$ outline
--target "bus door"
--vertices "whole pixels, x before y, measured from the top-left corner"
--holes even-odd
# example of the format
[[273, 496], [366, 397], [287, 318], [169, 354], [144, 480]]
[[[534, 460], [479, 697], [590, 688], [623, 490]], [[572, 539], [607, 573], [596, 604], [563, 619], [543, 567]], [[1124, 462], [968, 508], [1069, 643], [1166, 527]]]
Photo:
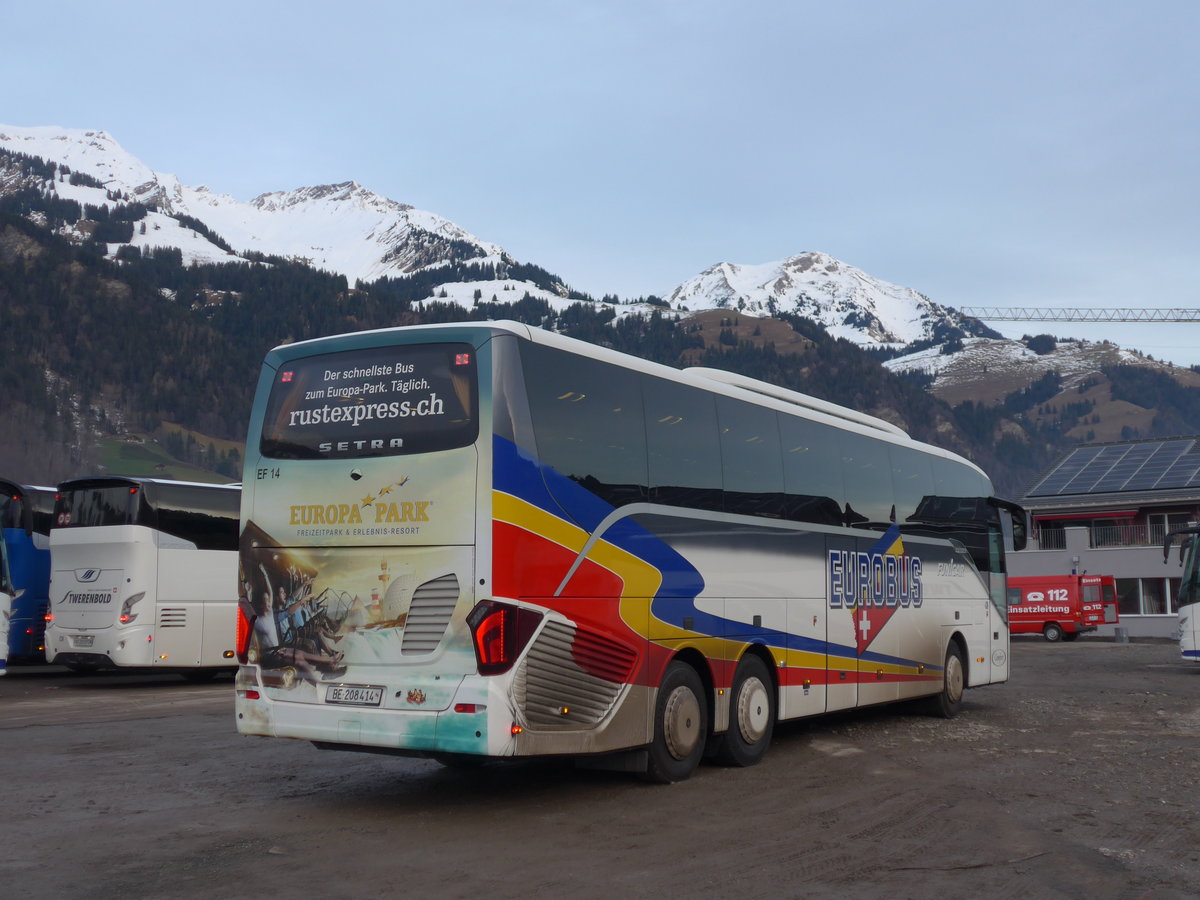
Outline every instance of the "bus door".
[[[988, 526], [988, 570], [985, 576], [988, 581], [989, 600], [987, 621], [989, 646], [985, 668], [989, 677], [983, 680], [971, 679], [975, 683], [997, 683], [1006, 681], [1009, 675], [1010, 637], [1008, 620], [1009, 602], [1005, 561], [1006, 547], [1018, 552], [1026, 546], [1025, 514], [1022, 507], [993, 498], [989, 501], [997, 507], [998, 515]], [[970, 662], [972, 668], [981, 664]]]

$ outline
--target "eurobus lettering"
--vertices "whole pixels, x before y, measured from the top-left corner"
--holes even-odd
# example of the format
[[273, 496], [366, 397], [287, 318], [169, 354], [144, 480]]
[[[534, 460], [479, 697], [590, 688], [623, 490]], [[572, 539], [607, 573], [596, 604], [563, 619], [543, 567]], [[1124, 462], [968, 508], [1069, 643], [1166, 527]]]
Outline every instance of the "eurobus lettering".
[[766, 753], [776, 721], [895, 701], [921, 698], [937, 715], [954, 715], [966, 689], [1006, 681], [1009, 663], [1004, 550], [1024, 543], [1021, 509], [994, 497], [986, 475], [963, 458], [917, 441], [883, 420], [731, 373], [709, 369], [676, 370], [513, 322], [403, 327], [278, 346], [266, 356], [249, 425], [240, 530], [236, 713], [241, 733], [308, 740], [318, 747], [432, 757], [447, 763], [542, 755], [572, 756], [665, 783], [688, 777], [703, 757], [725, 765], [752, 765]]
[[829, 556], [830, 608], [852, 609], [860, 605], [917, 607], [921, 606], [921, 561], [919, 557], [904, 555], [886, 555], [878, 552], [870, 553], [841, 550], [831, 550]]

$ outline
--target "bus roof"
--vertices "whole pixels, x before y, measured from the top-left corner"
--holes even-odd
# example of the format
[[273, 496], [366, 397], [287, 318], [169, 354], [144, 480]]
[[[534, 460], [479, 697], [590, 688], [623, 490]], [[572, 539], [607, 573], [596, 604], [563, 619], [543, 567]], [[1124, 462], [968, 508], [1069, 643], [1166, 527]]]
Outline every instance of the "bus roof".
[[379, 337], [395, 333], [469, 331], [509, 334], [531, 341], [689, 385], [713, 393], [734, 397], [790, 414], [819, 421], [837, 428], [892, 443], [914, 447], [928, 453], [965, 464], [987, 479], [987, 474], [975, 463], [949, 450], [915, 440], [902, 429], [882, 419], [840, 405], [732, 372], [702, 367], [678, 368], [647, 360], [616, 350], [510, 320], [490, 320], [404, 326], [327, 336], [278, 346], [268, 353], [266, 362], [281, 361], [308, 355], [299, 348], [310, 351], [323, 344], [336, 343], [348, 349], [358, 346], [377, 346]]

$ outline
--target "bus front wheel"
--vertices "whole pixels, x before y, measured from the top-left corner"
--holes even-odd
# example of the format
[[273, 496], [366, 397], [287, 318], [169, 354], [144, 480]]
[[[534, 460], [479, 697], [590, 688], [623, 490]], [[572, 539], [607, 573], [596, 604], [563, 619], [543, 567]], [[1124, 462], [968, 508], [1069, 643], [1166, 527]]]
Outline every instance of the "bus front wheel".
[[929, 698], [927, 709], [934, 715], [943, 718], [953, 718], [959, 712], [966, 683], [966, 672], [962, 650], [957, 642], [951, 641], [947, 647], [943, 671], [943, 688], [939, 693]]
[[645, 780], [656, 783], [671, 783], [685, 780], [694, 772], [704, 752], [708, 727], [703, 685], [699, 676], [691, 666], [677, 660], [669, 664], [660, 685], [655, 705], [653, 740], [648, 749], [647, 769], [643, 776]]
[[744, 657], [739, 663], [735, 673], [731, 691], [729, 729], [720, 736], [714, 758], [720, 765], [745, 767], [757, 764], [765, 755], [771, 739], [776, 718], [775, 689], [767, 667], [760, 657], [751, 654]]

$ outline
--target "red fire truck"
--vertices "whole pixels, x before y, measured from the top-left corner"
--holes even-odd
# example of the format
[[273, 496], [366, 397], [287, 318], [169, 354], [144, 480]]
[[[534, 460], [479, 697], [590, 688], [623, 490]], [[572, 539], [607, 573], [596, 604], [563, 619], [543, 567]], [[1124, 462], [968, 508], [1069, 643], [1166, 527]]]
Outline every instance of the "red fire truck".
[[1119, 620], [1114, 578], [1106, 575], [1009, 576], [1008, 586], [1012, 600], [1009, 609], [1010, 634], [1042, 634], [1047, 641], [1073, 641], [1082, 633], [1096, 630], [1099, 625], [1115, 623]]

